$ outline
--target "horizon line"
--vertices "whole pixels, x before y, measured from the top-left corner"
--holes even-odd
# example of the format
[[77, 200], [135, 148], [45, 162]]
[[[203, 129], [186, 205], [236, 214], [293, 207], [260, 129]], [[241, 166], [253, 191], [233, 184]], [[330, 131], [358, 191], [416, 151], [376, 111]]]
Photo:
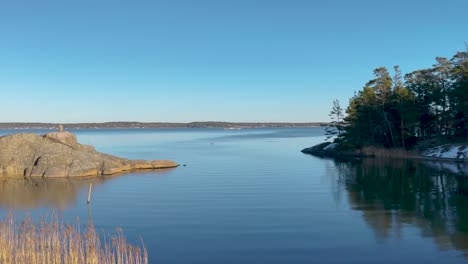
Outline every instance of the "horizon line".
[[300, 124], [323, 123], [329, 123], [329, 121], [309, 121], [305, 122], [283, 121], [192, 121], [186, 122], [164, 121], [114, 121], [92, 122], [47, 122], [25, 121], [7, 121], [5, 122], [0, 122], [0, 124], [54, 124], [58, 125], [61, 124], [65, 125], [88, 124], [101, 124], [124, 123], [129, 123], [152, 124], [181, 124], [204, 123], [219, 123], [242, 124], [275, 124], [279, 123], [286, 124]]

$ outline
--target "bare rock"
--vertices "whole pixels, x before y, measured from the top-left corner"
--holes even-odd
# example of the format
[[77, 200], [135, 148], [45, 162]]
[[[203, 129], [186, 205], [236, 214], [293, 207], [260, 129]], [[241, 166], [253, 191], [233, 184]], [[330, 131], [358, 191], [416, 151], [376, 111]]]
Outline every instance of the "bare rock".
[[109, 175], [136, 170], [170, 168], [179, 166], [175, 162], [163, 160], [150, 161], [142, 160], [129, 160], [98, 152], [92, 146], [79, 144], [75, 135], [69, 132], [52, 132], [42, 136], [30, 133], [14, 134], [0, 137], [0, 176], [48, 177], [81, 177], [88, 176]]
[[78, 145], [77, 139], [76, 135], [70, 132], [51, 132], [43, 135], [43, 137], [66, 145], [72, 147], [74, 147]]

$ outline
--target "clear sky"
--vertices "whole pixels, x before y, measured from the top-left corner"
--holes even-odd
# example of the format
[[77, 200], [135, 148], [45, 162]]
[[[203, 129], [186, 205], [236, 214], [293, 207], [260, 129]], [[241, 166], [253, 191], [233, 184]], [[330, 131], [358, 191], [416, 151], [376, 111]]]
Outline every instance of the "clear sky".
[[401, 0], [386, 1], [334, 0], [313, 1], [276, 0], [127, 0], [81, 0], [77, 1], [51, 0], [5, 0], [0, 2], [0, 122], [30, 122], [172, 121], [177, 122], [217, 120], [222, 121], [283, 121], [292, 122], [327, 121], [331, 103], [337, 97], [345, 107], [350, 96], [372, 77], [372, 71], [375, 67], [400, 65], [404, 72], [431, 66], [436, 56], [450, 57], [458, 50], [463, 50], [468, 37], [468, 0], [421, 1]]

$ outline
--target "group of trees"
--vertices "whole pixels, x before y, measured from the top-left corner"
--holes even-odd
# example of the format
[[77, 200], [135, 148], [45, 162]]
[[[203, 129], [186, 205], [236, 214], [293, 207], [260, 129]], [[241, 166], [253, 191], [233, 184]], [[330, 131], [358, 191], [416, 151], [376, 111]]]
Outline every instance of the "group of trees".
[[334, 118], [332, 125], [336, 128], [333, 132], [329, 130], [328, 134], [337, 136], [338, 141], [358, 147], [369, 145], [379, 145], [391, 148], [408, 148], [419, 139], [423, 139], [435, 137], [447, 137], [463, 139], [467, 140], [468, 112], [468, 46], [466, 52], [457, 52], [451, 59], [436, 57], [436, 63], [430, 69], [417, 70], [403, 76], [399, 67], [395, 66], [392, 76], [385, 67], [374, 69], [375, 78], [366, 83], [362, 90], [358, 92], [351, 98], [344, 117], [339, 103], [335, 100], [330, 115]]

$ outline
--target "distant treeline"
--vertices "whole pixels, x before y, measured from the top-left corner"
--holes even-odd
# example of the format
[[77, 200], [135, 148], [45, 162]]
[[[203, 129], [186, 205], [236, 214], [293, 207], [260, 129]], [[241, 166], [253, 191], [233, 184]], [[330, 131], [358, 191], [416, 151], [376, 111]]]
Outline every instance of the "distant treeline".
[[451, 59], [437, 57], [436, 62], [431, 68], [414, 71], [403, 76], [399, 67], [395, 66], [392, 76], [385, 67], [374, 69], [375, 78], [367, 82], [362, 89], [352, 97], [346, 110], [346, 117], [339, 119], [342, 115], [338, 102], [336, 100], [331, 114], [335, 119], [334, 123], [338, 136], [337, 141], [346, 146], [360, 148], [366, 145], [379, 145], [391, 148], [408, 148], [418, 140], [437, 137], [466, 140], [467, 136], [468, 110], [468, 46], [466, 52], [457, 52]]
[[[95, 129], [128, 128], [265, 128], [288, 127], [308, 127], [325, 126], [329, 123], [316, 122], [306, 123], [270, 123], [230, 122], [210, 122], [171, 123], [157, 122], [116, 122], [94, 123], [73, 123], [63, 124], [66, 129]], [[0, 123], [0, 129], [53, 129], [58, 127], [59, 123]]]

